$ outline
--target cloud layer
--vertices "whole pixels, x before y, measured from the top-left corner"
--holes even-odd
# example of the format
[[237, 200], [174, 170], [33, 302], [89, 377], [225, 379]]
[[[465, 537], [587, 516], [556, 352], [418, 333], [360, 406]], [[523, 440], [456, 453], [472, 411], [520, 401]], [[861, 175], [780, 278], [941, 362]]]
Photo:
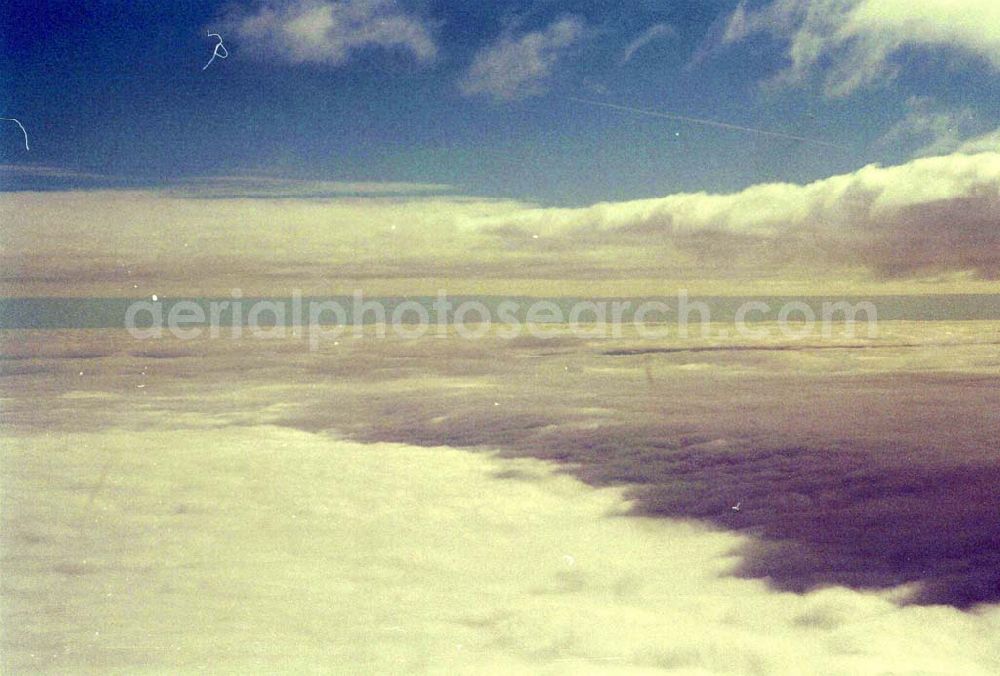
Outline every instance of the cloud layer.
[[984, 60], [995, 69], [1000, 70], [1000, 5], [992, 0], [935, 0], [916, 3], [905, 0], [776, 0], [760, 10], [747, 11], [743, 5], [732, 15], [724, 38], [725, 42], [736, 42], [756, 33], [768, 33], [787, 41], [790, 66], [777, 77], [778, 82], [799, 84], [819, 71], [824, 73], [823, 86], [830, 96], [844, 96], [859, 88], [892, 78], [899, 68], [892, 58], [906, 48], [950, 48]]
[[426, 194], [444, 186], [276, 181], [272, 179], [215, 179], [159, 191], [127, 190], [4, 193], [0, 204], [7, 226], [2, 235], [5, 280], [17, 295], [32, 286], [45, 295], [75, 294], [84, 282], [102, 286], [93, 295], [129, 294], [133, 284], [172, 283], [179, 294], [251, 285], [278, 286], [277, 295], [287, 295], [290, 287], [326, 279], [532, 279], [561, 280], [712, 280], [740, 286], [748, 280], [808, 280], [815, 292], [823, 293], [823, 284], [838, 280], [878, 281], [958, 275], [996, 281], [1000, 270], [1000, 152], [976, 152], [996, 142], [992, 135], [972, 140], [952, 155], [920, 158], [891, 168], [873, 165], [808, 184], [761, 184], [730, 194], [683, 193], [657, 198], [573, 208], [545, 208], [521, 202]]
[[[971, 609], [894, 603], [936, 576], [933, 601], [997, 569], [996, 411], [986, 399], [996, 387], [995, 349], [966, 344], [940, 349], [945, 330], [973, 340], [990, 329], [917, 323], [879, 340], [928, 344], [917, 350], [680, 354], [608, 358], [578, 339], [393, 342], [354, 338], [312, 354], [293, 341], [134, 341], [121, 331], [19, 333], [6, 344], [0, 374], [6, 421], [3, 431], [4, 671], [216, 670], [239, 673], [287, 670], [518, 673], [919, 673], [995, 674], [1000, 667], [998, 606]], [[590, 487], [536, 459], [495, 457], [496, 450], [566, 462]], [[630, 486], [641, 510], [661, 518], [631, 518], [621, 488], [592, 488], [611, 483]], [[309, 429], [365, 437], [378, 443], [356, 443]], [[870, 444], [872, 437], [898, 440], [893, 449]], [[410, 439], [421, 447], [377, 442], [381, 438]], [[479, 454], [439, 445], [483, 446]]]
[[354, 52], [370, 48], [393, 49], [407, 53], [420, 62], [432, 61], [437, 52], [430, 25], [420, 17], [403, 11], [394, 0], [291, 0], [284, 2], [264, 2], [251, 11], [236, 11], [226, 20], [241, 42], [260, 53], [294, 63], [315, 62], [337, 66], [346, 62]]
[[[564, 463], [568, 471], [594, 485], [627, 485], [638, 514], [698, 520], [754, 537], [741, 551], [737, 575], [768, 580], [776, 588], [801, 592], [833, 584], [860, 589], [893, 589], [907, 584], [901, 595], [911, 603], [968, 607], [1000, 601], [1000, 526], [992, 516], [1000, 507], [998, 447], [1000, 432], [996, 323], [884, 322], [877, 338], [829, 338], [819, 350], [775, 334], [755, 339], [686, 338], [636, 339], [629, 333], [613, 346], [674, 348], [714, 345], [729, 349], [652, 352], [611, 356], [608, 341], [588, 341], [560, 332], [555, 339], [403, 342], [371, 348], [362, 356], [354, 349], [349, 362], [336, 353], [307, 365], [309, 382], [340, 382], [341, 392], [283, 417], [281, 423], [308, 431], [345, 430], [360, 440], [492, 449]], [[377, 376], [378, 384], [365, 388], [360, 381]], [[836, 343], [869, 349], [832, 349]], [[742, 500], [741, 513], [729, 508]]]
[[498, 100], [508, 100], [519, 99], [544, 93], [546, 84], [554, 68], [564, 52], [583, 37], [586, 28], [583, 20], [577, 17], [571, 16], [556, 20], [544, 30], [530, 32], [519, 35], [505, 34], [497, 41], [481, 50], [475, 57], [466, 75], [460, 83], [460, 90], [467, 96], [486, 95]]

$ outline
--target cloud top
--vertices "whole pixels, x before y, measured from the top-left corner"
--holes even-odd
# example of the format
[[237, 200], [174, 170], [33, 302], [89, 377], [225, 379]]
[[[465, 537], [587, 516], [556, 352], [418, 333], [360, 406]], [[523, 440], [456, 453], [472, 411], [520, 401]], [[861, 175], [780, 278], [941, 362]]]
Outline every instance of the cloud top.
[[639, 247], [673, 246], [675, 263], [687, 253], [703, 263], [750, 269], [795, 264], [816, 268], [863, 267], [885, 277], [908, 276], [935, 271], [971, 270], [988, 279], [1000, 274], [1000, 154], [987, 152], [923, 158], [893, 167], [869, 165], [854, 172], [802, 185], [782, 183], [756, 185], [733, 194], [688, 193], [647, 200], [600, 204], [580, 209], [529, 209], [494, 223], [493, 227], [527, 231], [550, 230], [565, 238]]

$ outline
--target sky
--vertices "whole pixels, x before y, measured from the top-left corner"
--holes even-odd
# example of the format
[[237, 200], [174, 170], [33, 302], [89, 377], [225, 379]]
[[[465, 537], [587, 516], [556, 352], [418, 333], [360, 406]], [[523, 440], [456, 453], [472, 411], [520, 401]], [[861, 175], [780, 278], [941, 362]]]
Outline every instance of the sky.
[[[176, 258], [207, 257], [282, 257], [280, 267], [342, 274], [349, 263], [383, 270], [394, 277], [427, 278], [429, 269], [454, 278], [454, 267], [484, 266], [509, 277], [528, 261], [539, 275], [687, 279], [739, 272], [740, 279], [810, 279], [814, 274], [879, 282], [909, 278], [995, 280], [1000, 270], [997, 218], [1000, 213], [1000, 9], [993, 1], [803, 0], [602, 3], [562, 1], [480, 3], [389, 0], [283, 0], [268, 2], [85, 3], [9, 2], [1, 11], [0, 115], [21, 121], [31, 149], [14, 121], [0, 121], [0, 207], [15, 225], [4, 234], [3, 252], [18, 293], [68, 292], [31, 278], [101, 277], [150, 265], [155, 253], [159, 278], [181, 275]], [[127, 203], [141, 214], [212, 213], [213, 231], [203, 233], [201, 216], [161, 223], [152, 232], [108, 207]], [[379, 237], [414, 221], [423, 224], [406, 243]], [[112, 262], [85, 272], [79, 266], [102, 255]], [[226, 251], [203, 247], [206, 239], [221, 242]], [[103, 287], [106, 294], [140, 287]]]
[[[841, 47], [820, 21], [774, 18], [782, 12], [806, 11], [804, 1], [744, 6], [725, 0], [686, 2], [421, 2], [297, 0], [266, 3], [9, 2], [3, 10], [2, 115], [21, 119], [33, 141], [31, 153], [23, 152], [15, 126], [3, 130], [2, 162], [44, 164], [147, 181], [204, 175], [276, 174], [288, 178], [449, 184], [465, 194], [509, 197], [566, 206], [698, 190], [730, 191], [766, 181], [811, 181], [874, 162], [897, 163], [922, 149], [990, 131], [998, 126], [1000, 32], [988, 22], [940, 39], [920, 34], [877, 60], [879, 46], [866, 43], [889, 25], [917, 33], [901, 23], [870, 21], [855, 46]], [[675, 121], [580, 103], [575, 98], [652, 110], [822, 140], [835, 147]], [[921, 3], [929, 25], [938, 13], [959, 15], [959, 5], [996, 14], [991, 2]], [[814, 62], [789, 60], [806, 35], [825, 42]], [[913, 13], [912, 3], [868, 1], [845, 4], [889, 7], [874, 14]], [[219, 31], [230, 57], [205, 68], [217, 41], [206, 33]], [[807, 12], [835, 20], [840, 3], [820, 2]], [[844, 78], [835, 56], [865, 71], [861, 82]]]

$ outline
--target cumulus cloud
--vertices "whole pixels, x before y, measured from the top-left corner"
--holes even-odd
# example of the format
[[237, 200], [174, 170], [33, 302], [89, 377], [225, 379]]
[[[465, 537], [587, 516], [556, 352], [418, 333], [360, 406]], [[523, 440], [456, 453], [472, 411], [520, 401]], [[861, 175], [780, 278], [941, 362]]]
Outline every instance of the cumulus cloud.
[[658, 23], [645, 30], [627, 45], [619, 62], [623, 65], [629, 62], [635, 54], [638, 51], [655, 40], [666, 37], [671, 37], [676, 33], [671, 25], [663, 23]]
[[480, 51], [475, 57], [468, 71], [459, 84], [461, 92], [467, 96], [486, 95], [498, 100], [515, 100], [543, 93], [554, 68], [567, 49], [574, 45], [583, 37], [585, 30], [584, 21], [578, 17], [570, 16], [556, 20], [544, 30], [529, 32], [519, 36], [505, 34], [499, 40]]
[[427, 62], [436, 56], [437, 50], [429, 23], [417, 15], [406, 12], [393, 0], [290, 0], [283, 2], [263, 2], [251, 10], [237, 10], [228, 17], [227, 22], [240, 41], [260, 53], [294, 63], [315, 62], [337, 66], [343, 64], [357, 51], [368, 48], [393, 49], [408, 53], [418, 61]]
[[757, 33], [767, 33], [788, 41], [788, 57], [791, 63], [776, 79], [782, 83], [800, 83], [818, 71], [822, 73], [825, 90], [832, 97], [845, 96], [857, 89], [893, 78], [899, 67], [892, 59], [902, 50], [908, 48], [952, 48], [983, 60], [1000, 71], [1000, 5], [992, 0], [936, 0], [916, 3], [905, 0], [776, 0], [759, 10], [747, 10], [743, 4], [732, 14], [723, 41], [735, 42]]

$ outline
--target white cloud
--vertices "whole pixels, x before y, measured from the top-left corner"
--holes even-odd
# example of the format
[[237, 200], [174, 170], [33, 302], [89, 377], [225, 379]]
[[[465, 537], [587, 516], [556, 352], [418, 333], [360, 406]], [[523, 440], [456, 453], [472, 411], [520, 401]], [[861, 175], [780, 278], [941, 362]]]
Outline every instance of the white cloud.
[[650, 27], [629, 43], [623, 53], [620, 63], [623, 65], [631, 60], [636, 52], [656, 39], [675, 35], [675, 31], [670, 25], [663, 23], [659, 23]]
[[844, 96], [859, 88], [892, 78], [898, 69], [891, 57], [907, 47], [950, 47], [983, 59], [1000, 71], [1000, 3], [992, 0], [841, 0], [776, 0], [759, 11], [747, 11], [742, 4], [732, 16], [723, 42], [735, 42], [755, 33], [769, 33], [787, 40], [790, 66], [776, 78], [781, 83], [800, 83], [817, 71], [822, 71], [825, 90], [829, 96]]
[[487, 95], [499, 100], [513, 100], [544, 93], [546, 84], [555, 66], [565, 51], [582, 38], [586, 24], [579, 18], [571, 16], [554, 21], [546, 30], [530, 32], [517, 37], [507, 34], [478, 53], [459, 87], [464, 95]]
[[[399, 444], [360, 444], [268, 425], [224, 426], [231, 415], [208, 386], [181, 409], [162, 400], [128, 408], [129, 422], [144, 431], [52, 432], [5, 439], [5, 500], [12, 515], [5, 579], [24, 592], [11, 596], [4, 610], [12, 620], [6, 660], [16, 672], [96, 670], [191, 671], [206, 663], [226, 673], [339, 671], [485, 673], [899, 673], [996, 674], [998, 608], [990, 605], [969, 613], [941, 606], [899, 608], [884, 594], [833, 587], [800, 595], [770, 591], [763, 581], [730, 578], [734, 549], [746, 538], [671, 520], [620, 518], [627, 507], [618, 489], [593, 490], [535, 460], [504, 460], [444, 447], [420, 448]], [[265, 419], [290, 408], [286, 402], [258, 413], [262, 400], [278, 389], [230, 387], [225, 394]], [[106, 462], [111, 469], [105, 486], [97, 483]], [[78, 400], [60, 404], [79, 414]], [[203, 358], [201, 372], [219, 365]]]
[[294, 63], [315, 62], [337, 65], [345, 63], [355, 51], [367, 48], [395, 49], [407, 52], [419, 61], [428, 62], [436, 56], [437, 50], [429, 25], [424, 19], [404, 11], [392, 0], [292, 0], [288, 2], [275, 2], [258, 5], [253, 12], [237, 12], [229, 17], [229, 24], [240, 40], [261, 53]]

